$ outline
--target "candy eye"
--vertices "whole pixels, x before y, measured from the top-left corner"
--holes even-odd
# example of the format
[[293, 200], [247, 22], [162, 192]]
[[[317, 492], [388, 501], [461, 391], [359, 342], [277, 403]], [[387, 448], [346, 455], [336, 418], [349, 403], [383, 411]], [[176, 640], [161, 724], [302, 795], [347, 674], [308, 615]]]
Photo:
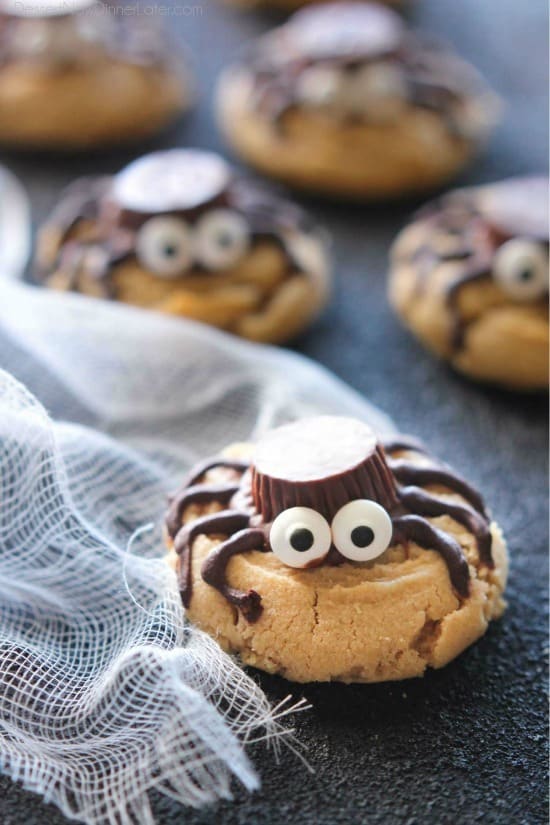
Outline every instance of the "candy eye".
[[327, 66], [313, 66], [302, 71], [297, 81], [296, 93], [299, 100], [311, 106], [324, 106], [338, 103], [341, 94], [342, 84], [342, 73], [335, 68]]
[[303, 568], [319, 564], [326, 556], [330, 549], [332, 541], [331, 532], [328, 523], [318, 512], [306, 507], [294, 507], [282, 512], [273, 522], [270, 532], [270, 543], [272, 551], [285, 565], [296, 568]]
[[192, 245], [190, 228], [183, 220], [173, 217], [156, 217], [150, 219], [141, 228], [136, 239], [136, 254], [141, 264], [156, 275], [168, 278], [180, 277], [190, 266], [192, 259]]
[[398, 67], [387, 62], [362, 67], [347, 76], [344, 95], [346, 107], [351, 113], [368, 115], [376, 117], [389, 117], [401, 109], [406, 98], [407, 93], [403, 73]]
[[393, 532], [391, 519], [386, 510], [374, 501], [361, 499], [346, 504], [339, 510], [332, 522], [332, 534], [334, 543], [341, 554], [352, 561], [362, 562], [371, 560], [382, 554], [390, 544]]
[[11, 46], [14, 52], [20, 57], [33, 58], [40, 57], [52, 51], [54, 45], [53, 40], [53, 35], [54, 27], [46, 20], [31, 20], [20, 20], [13, 30], [11, 37]]
[[502, 245], [496, 252], [493, 267], [494, 277], [497, 282], [508, 295], [518, 301], [528, 301], [535, 300], [543, 296], [548, 289], [548, 256], [541, 244], [523, 239], [513, 239]]
[[228, 209], [219, 209], [211, 212], [203, 217], [198, 223], [196, 229], [195, 249], [197, 259], [206, 267], [214, 270], [227, 268], [233, 266], [243, 257], [249, 247], [250, 235], [248, 223], [245, 218], [236, 212]]

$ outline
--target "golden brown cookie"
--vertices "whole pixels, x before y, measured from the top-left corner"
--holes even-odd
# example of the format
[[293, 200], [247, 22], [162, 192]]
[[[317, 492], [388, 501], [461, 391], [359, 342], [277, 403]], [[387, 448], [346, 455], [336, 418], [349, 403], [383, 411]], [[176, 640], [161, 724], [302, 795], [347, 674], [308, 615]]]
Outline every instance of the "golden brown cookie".
[[47, 286], [120, 301], [204, 322], [252, 340], [276, 343], [291, 339], [317, 316], [328, 299], [329, 275], [325, 238], [301, 210], [232, 171], [220, 156], [204, 151], [176, 149], [146, 155], [129, 165], [113, 178], [85, 179], [72, 185], [39, 233], [36, 260], [37, 277]]
[[217, 640], [224, 649], [239, 654], [243, 662], [298, 682], [319, 681], [372, 682], [421, 676], [428, 667], [442, 667], [482, 635], [491, 620], [502, 615], [508, 556], [500, 530], [491, 520], [479, 493], [444, 464], [431, 457], [420, 443], [401, 437], [380, 442], [366, 424], [349, 418], [321, 417], [301, 420], [268, 433], [255, 445], [238, 445], [194, 469], [173, 499], [165, 522], [170, 563], [175, 567], [188, 617]]
[[217, 106], [220, 126], [237, 153], [262, 172], [303, 190], [339, 197], [367, 200], [394, 197], [434, 188], [452, 177], [473, 155], [490, 130], [495, 118], [495, 98], [474, 69], [443, 47], [412, 33], [396, 13], [379, 5], [354, 1], [309, 7], [296, 13], [287, 23], [261, 38], [241, 62], [222, 73], [217, 93]]
[[454, 192], [426, 208], [399, 236], [393, 248], [389, 293], [391, 303], [407, 325], [430, 349], [470, 377], [516, 389], [542, 389], [548, 387], [549, 318], [548, 313], [548, 179], [531, 177], [513, 179], [494, 184]]
[[92, 0], [46, 0], [35, 3], [7, 0], [0, 12], [0, 143], [18, 148], [57, 150], [78, 150], [145, 139], [165, 126], [190, 105], [191, 94], [189, 78], [182, 65], [172, 57], [166, 39], [151, 17], [141, 18]]

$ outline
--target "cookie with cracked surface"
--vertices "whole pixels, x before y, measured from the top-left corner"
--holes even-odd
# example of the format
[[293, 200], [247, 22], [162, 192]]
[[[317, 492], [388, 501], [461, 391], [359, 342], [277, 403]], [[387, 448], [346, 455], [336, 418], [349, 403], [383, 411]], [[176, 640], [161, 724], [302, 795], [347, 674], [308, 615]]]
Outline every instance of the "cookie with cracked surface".
[[390, 9], [373, 3], [353, 2], [323, 4], [300, 10], [288, 22], [259, 39], [244, 58], [222, 74], [217, 93], [217, 107], [220, 125], [233, 148], [254, 167], [297, 188], [330, 196], [364, 200], [396, 197], [433, 188], [451, 178], [473, 155], [493, 126], [498, 108], [496, 99], [477, 72], [445, 47], [407, 29], [402, 19]]
[[207, 323], [252, 340], [277, 343], [293, 338], [317, 316], [328, 299], [330, 280], [326, 239], [302, 210], [233, 171], [220, 156], [206, 151], [175, 149], [147, 155], [130, 164], [113, 178], [84, 179], [72, 185], [39, 233], [35, 266], [37, 280], [52, 288], [75, 291], [92, 296], [112, 299]]
[[353, 419], [323, 416], [301, 420], [269, 432], [254, 445], [237, 445], [195, 468], [172, 500], [165, 522], [169, 563], [175, 568], [188, 618], [214, 637], [226, 651], [237, 652], [245, 663], [299, 682], [318, 681], [372, 682], [421, 676], [428, 667], [442, 667], [485, 633], [490, 621], [502, 615], [507, 569], [506, 545], [478, 492], [447, 466], [431, 457], [421, 443], [403, 437], [379, 441], [368, 425]]
[[511, 389], [532, 390], [548, 388], [549, 331], [548, 296], [549, 283], [548, 178], [526, 177], [452, 192], [424, 209], [398, 237], [393, 247], [389, 291], [390, 302], [408, 327], [435, 353], [448, 360], [456, 369], [477, 380], [499, 384]]
[[45, 0], [35, 4], [5, 0], [0, 11], [0, 143], [19, 149], [80, 150], [143, 140], [166, 126], [190, 105], [192, 96], [189, 72], [181, 62], [174, 58], [164, 33], [150, 16], [144, 19], [119, 13], [96, 0]]

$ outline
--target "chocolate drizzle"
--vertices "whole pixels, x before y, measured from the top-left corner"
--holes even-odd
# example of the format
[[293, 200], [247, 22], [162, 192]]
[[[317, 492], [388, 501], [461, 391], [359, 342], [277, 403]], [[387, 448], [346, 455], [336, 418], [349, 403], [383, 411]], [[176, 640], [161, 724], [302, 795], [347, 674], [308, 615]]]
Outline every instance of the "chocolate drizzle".
[[250, 518], [249, 514], [233, 510], [219, 511], [215, 514], [204, 516], [192, 522], [189, 526], [184, 525], [177, 534], [174, 543], [174, 549], [180, 557], [179, 567], [180, 581], [180, 590], [184, 606], [189, 607], [192, 591], [191, 564], [191, 555], [192, 545], [197, 536], [202, 535], [230, 534], [231, 531], [239, 531], [249, 526]]
[[183, 512], [190, 504], [202, 504], [214, 502], [225, 505], [239, 489], [239, 482], [219, 484], [197, 483], [210, 469], [221, 468], [233, 471], [238, 478], [248, 468], [248, 462], [233, 460], [214, 459], [202, 463], [196, 467], [177, 493], [172, 499], [166, 519], [166, 524], [169, 535], [174, 538], [180, 529]]
[[[491, 272], [490, 263], [476, 265], [472, 261], [470, 267], [466, 269], [463, 273], [452, 281], [446, 288], [446, 303], [451, 316], [451, 346], [454, 351], [462, 349], [465, 340], [466, 326], [462, 318], [459, 307], [459, 299], [463, 288], [469, 284], [477, 283], [491, 278]], [[445, 260], [461, 260], [461, 258], [457, 258], [453, 255]]]
[[485, 506], [481, 495], [469, 484], [453, 471], [442, 466], [433, 465], [429, 466], [424, 465], [402, 459], [390, 459], [388, 463], [396, 479], [403, 485], [429, 485], [438, 484], [447, 487], [467, 500], [479, 513], [486, 516]]
[[492, 561], [491, 548], [492, 540], [487, 518], [474, 509], [438, 498], [415, 486], [400, 488], [399, 493], [400, 502], [410, 511], [420, 516], [435, 517], [445, 515], [449, 516], [467, 528], [476, 538], [480, 561], [487, 566], [492, 567]]
[[216, 589], [232, 604], [238, 607], [245, 618], [253, 624], [260, 616], [262, 611], [261, 596], [253, 589], [243, 592], [229, 586], [226, 581], [225, 572], [228, 562], [232, 556], [252, 550], [265, 550], [265, 536], [262, 530], [258, 528], [253, 529], [247, 528], [238, 532], [214, 549], [206, 558], [201, 568], [201, 575], [206, 582]]
[[405, 515], [394, 520], [394, 537], [400, 542], [413, 539], [419, 546], [436, 549], [443, 558], [447, 566], [452, 584], [457, 593], [463, 598], [467, 598], [469, 591], [469, 571], [468, 564], [461, 547], [453, 538], [441, 530], [435, 527], [423, 518], [416, 515]]
[[[206, 556], [201, 569], [201, 577], [241, 611], [248, 622], [255, 622], [262, 613], [261, 596], [254, 590], [241, 591], [231, 587], [226, 581], [226, 567], [233, 556], [253, 550], [269, 551], [269, 532], [273, 519], [291, 507], [312, 508], [330, 522], [342, 506], [357, 499], [371, 499], [384, 507], [392, 519], [394, 544], [413, 541], [422, 547], [439, 553], [447, 565], [452, 586], [460, 599], [467, 598], [469, 591], [469, 567], [464, 551], [454, 537], [429, 522], [428, 518], [447, 516], [464, 526], [476, 541], [480, 566], [493, 568], [492, 539], [488, 515], [481, 495], [446, 465], [426, 462], [427, 449], [416, 440], [400, 436], [381, 442], [369, 438], [371, 431], [359, 422], [329, 417], [307, 420], [273, 431], [259, 443], [252, 463], [212, 459], [196, 467], [173, 500], [167, 518], [167, 529], [178, 555], [178, 573], [183, 604], [188, 608], [192, 595], [191, 559], [193, 544], [198, 536], [227, 536]], [[184, 523], [186, 510], [190, 505], [212, 503], [228, 508]], [[205, 474], [217, 468], [240, 475], [238, 480], [209, 482], [204, 480]], [[337, 454], [325, 448], [318, 438], [331, 432], [342, 451], [342, 465], [338, 465]], [[424, 488], [437, 485], [460, 496], [466, 503], [453, 501]], [[341, 564], [347, 561], [333, 545], [324, 563]], [[395, 455], [410, 451], [422, 456], [422, 463]]]

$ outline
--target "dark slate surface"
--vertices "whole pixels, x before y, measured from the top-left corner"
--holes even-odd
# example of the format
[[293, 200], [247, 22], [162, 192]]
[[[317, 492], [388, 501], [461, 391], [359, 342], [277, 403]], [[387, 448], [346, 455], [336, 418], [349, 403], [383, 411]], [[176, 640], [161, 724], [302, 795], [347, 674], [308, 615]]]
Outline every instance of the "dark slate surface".
[[[154, 801], [159, 823], [255, 823], [317, 825], [368, 823], [460, 825], [474, 822], [535, 825], [547, 822], [546, 779], [546, 713], [547, 447], [546, 398], [513, 395], [471, 385], [431, 358], [393, 319], [384, 298], [387, 246], [415, 203], [379, 208], [311, 207], [334, 233], [338, 275], [335, 301], [323, 320], [297, 344], [299, 350], [319, 360], [392, 414], [402, 428], [418, 434], [481, 486], [508, 536], [512, 560], [508, 613], [484, 638], [443, 671], [430, 673], [422, 680], [375, 686], [319, 685], [297, 689], [314, 707], [296, 718], [297, 731], [316, 773], [311, 777], [289, 753], [278, 764], [261, 748], [254, 755], [263, 779], [263, 791], [250, 797], [235, 788], [235, 801], [201, 813], [188, 812], [163, 799]], [[416, 23], [444, 36], [483, 70], [507, 103], [504, 119], [486, 153], [460, 182], [478, 182], [547, 168], [547, 10], [545, 0], [460, 0], [420, 0], [410, 14]], [[170, 19], [176, 36], [190, 40], [203, 97], [199, 107], [183, 126], [156, 144], [195, 144], [221, 149], [209, 103], [216, 73], [239, 44], [268, 26], [274, 18], [219, 8], [213, 1], [204, 3], [200, 16]], [[83, 172], [117, 170], [133, 153], [122, 152], [103, 157], [60, 159], [3, 157], [29, 186], [38, 218], [46, 213], [62, 183]], [[1, 825], [61, 825], [64, 817], [5, 778], [0, 778]], [[55, 414], [73, 415], [75, 408], [52, 380], [46, 401]], [[0, 339], [0, 362], [28, 378], [24, 360]], [[273, 701], [287, 695], [290, 686], [281, 679], [257, 676]]]

